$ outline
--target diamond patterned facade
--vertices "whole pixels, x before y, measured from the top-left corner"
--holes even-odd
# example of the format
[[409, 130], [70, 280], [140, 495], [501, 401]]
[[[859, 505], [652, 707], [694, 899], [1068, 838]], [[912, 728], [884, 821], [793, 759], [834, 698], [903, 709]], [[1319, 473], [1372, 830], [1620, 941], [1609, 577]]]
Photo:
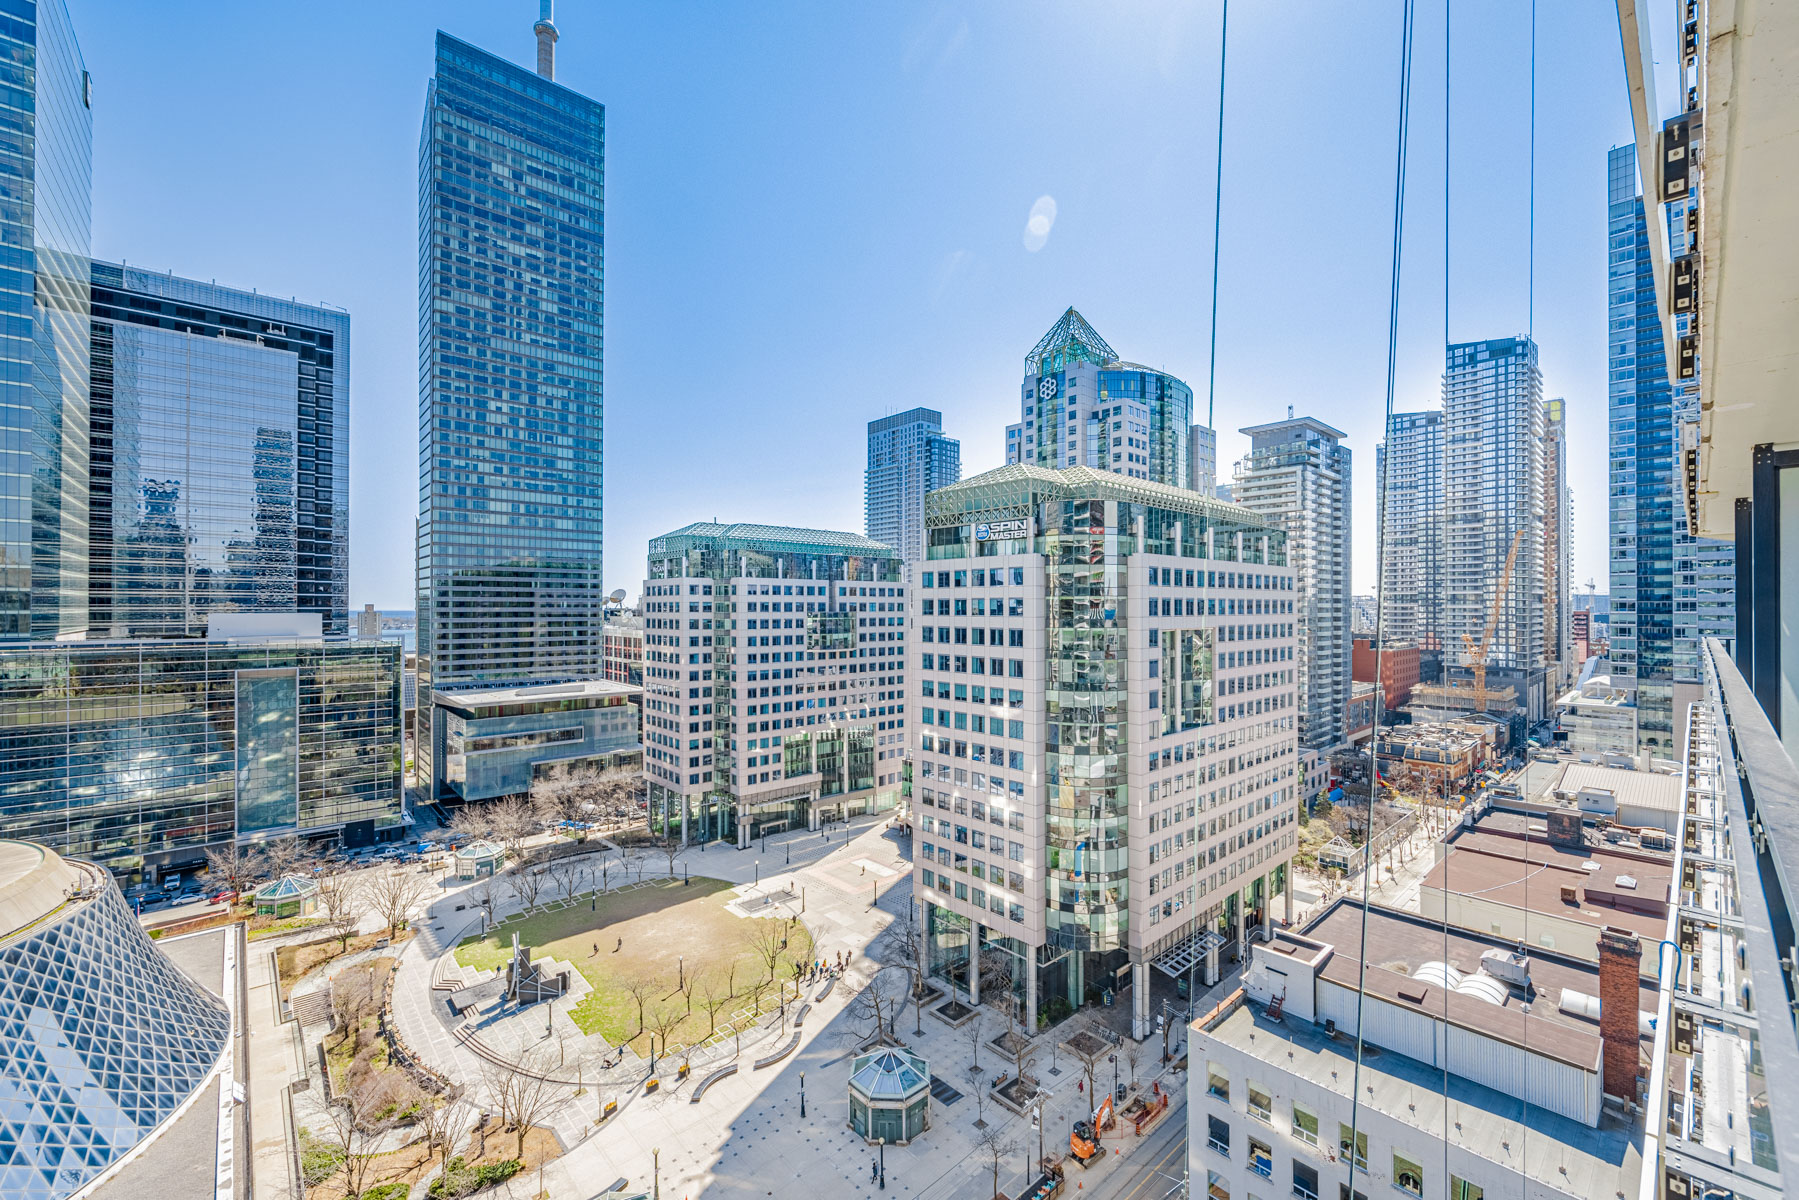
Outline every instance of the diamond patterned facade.
[[[0, 1156], [0, 1195], [13, 1200], [60, 1200], [78, 1191], [152, 1133], [206, 1080], [227, 1045], [231, 1021], [225, 1005], [178, 969], [147, 937], [111, 881], [92, 870], [98, 891], [87, 899], [75, 899], [0, 945]], [[49, 908], [62, 898], [52, 893]]]

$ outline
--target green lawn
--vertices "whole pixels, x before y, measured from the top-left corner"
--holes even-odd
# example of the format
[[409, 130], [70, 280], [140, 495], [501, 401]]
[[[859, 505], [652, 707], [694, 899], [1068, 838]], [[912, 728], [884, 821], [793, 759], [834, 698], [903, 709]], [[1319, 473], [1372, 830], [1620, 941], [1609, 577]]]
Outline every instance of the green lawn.
[[[583, 1033], [598, 1033], [614, 1046], [629, 1041], [647, 1055], [648, 1039], [638, 1025], [638, 1004], [625, 985], [638, 978], [650, 984], [644, 1007], [646, 1018], [664, 1006], [682, 1011], [684, 1019], [669, 1034], [673, 1048], [706, 1039], [709, 1031], [704, 984], [713, 981], [722, 997], [730, 989], [736, 998], [722, 1006], [717, 1017], [720, 1028], [751, 1001], [750, 986], [768, 978], [767, 965], [754, 946], [762, 931], [780, 929], [789, 939], [776, 970], [776, 980], [792, 983], [791, 964], [811, 962], [812, 941], [801, 922], [739, 918], [725, 909], [732, 885], [720, 880], [694, 878], [688, 887], [677, 883], [637, 888], [600, 896], [597, 913], [586, 902], [507, 920], [484, 936], [465, 939], [454, 953], [459, 964], [480, 969], [501, 969], [509, 959], [514, 931], [534, 959], [548, 956], [572, 962], [594, 989], [571, 1013]], [[678, 989], [681, 978], [699, 978], [689, 998]], [[765, 1008], [773, 999], [772, 988], [763, 1000]]]

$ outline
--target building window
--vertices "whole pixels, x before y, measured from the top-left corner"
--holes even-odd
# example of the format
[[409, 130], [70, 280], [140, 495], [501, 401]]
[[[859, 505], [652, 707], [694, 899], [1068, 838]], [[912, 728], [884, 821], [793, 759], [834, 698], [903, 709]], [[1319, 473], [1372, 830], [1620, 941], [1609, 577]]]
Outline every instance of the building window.
[[1292, 1190], [1295, 1200], [1317, 1200], [1318, 1173], [1315, 1167], [1296, 1161], [1293, 1164], [1293, 1181]]
[[1421, 1196], [1423, 1191], [1422, 1167], [1395, 1150], [1393, 1157], [1393, 1181], [1396, 1186], [1416, 1196]]
[[1251, 1081], [1248, 1085], [1248, 1111], [1250, 1115], [1264, 1122], [1271, 1122], [1271, 1098], [1259, 1085]]
[[1318, 1146], [1318, 1118], [1314, 1112], [1295, 1102], [1293, 1106], [1292, 1131], [1295, 1137], [1310, 1146]]
[[1251, 1171], [1265, 1178], [1272, 1178], [1272, 1151], [1269, 1145], [1251, 1136], [1247, 1141], [1248, 1166]]
[[1230, 1128], [1228, 1122], [1214, 1116], [1208, 1116], [1208, 1145], [1212, 1150], [1228, 1156], [1230, 1149]]
[[1215, 1063], [1208, 1063], [1208, 1094], [1229, 1103], [1230, 1098], [1230, 1092], [1228, 1070]]
[[1351, 1140], [1353, 1135], [1355, 1151], [1353, 1158], [1354, 1164], [1357, 1168], [1365, 1171], [1367, 1167], [1367, 1155], [1368, 1143], [1366, 1131], [1352, 1131], [1351, 1126], [1340, 1123], [1339, 1142], [1340, 1153], [1345, 1157], [1350, 1157]]
[[1449, 1200], [1483, 1200], [1484, 1190], [1479, 1186], [1452, 1175]]

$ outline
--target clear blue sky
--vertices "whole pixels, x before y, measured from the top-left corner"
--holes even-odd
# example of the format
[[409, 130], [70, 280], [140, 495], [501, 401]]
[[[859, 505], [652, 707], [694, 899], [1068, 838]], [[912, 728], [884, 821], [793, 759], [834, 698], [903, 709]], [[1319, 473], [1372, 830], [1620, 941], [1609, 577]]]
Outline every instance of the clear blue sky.
[[[866, 420], [919, 404], [941, 408], [969, 474], [998, 465], [1027, 349], [1071, 303], [1126, 357], [1174, 371], [1205, 395], [1217, 69], [1217, 5], [1163, 0], [1116, 4], [1002, 0], [962, 4], [621, 4], [561, 0], [558, 79], [608, 106], [606, 342], [606, 582], [638, 594], [647, 538], [700, 518], [861, 529]], [[352, 318], [352, 602], [411, 608], [416, 475], [417, 141], [436, 27], [529, 64], [532, 0], [315, 0], [303, 5], [67, 0], [95, 83], [94, 253], [99, 256], [349, 308]], [[1298, 411], [1344, 428], [1355, 455], [1355, 588], [1372, 590], [1374, 446], [1381, 431], [1399, 4], [1317, 0], [1299, 5], [1238, 4], [1232, 9], [1217, 378], [1221, 476], [1248, 445], [1235, 429]], [[1569, 399], [1575, 501], [1575, 579], [1605, 585], [1605, 150], [1630, 137], [1615, 10], [1599, 2], [1540, 5], [1535, 317], [1548, 393]], [[1450, 338], [1467, 341], [1526, 329], [1528, 7], [1523, 2], [1457, 6]], [[1398, 400], [1401, 409], [1435, 405], [1443, 348], [1442, 8], [1428, 3], [1420, 18]], [[1026, 249], [1025, 221], [1041, 196], [1053, 197], [1057, 216], [1041, 249]]]

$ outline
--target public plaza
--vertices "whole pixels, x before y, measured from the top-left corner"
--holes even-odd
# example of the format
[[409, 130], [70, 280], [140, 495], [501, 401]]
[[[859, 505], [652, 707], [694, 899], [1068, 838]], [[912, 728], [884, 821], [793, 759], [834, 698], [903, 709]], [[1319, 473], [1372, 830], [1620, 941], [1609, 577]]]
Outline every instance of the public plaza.
[[[965, 1197], [992, 1196], [997, 1143], [999, 1191], [1016, 1196], [1040, 1157], [1066, 1157], [1069, 1129], [1092, 1111], [1083, 1068], [1064, 1043], [1084, 1032], [1117, 1052], [1097, 1058], [1092, 1084], [1103, 1095], [1117, 1082], [1144, 1094], [1159, 1080], [1176, 1105], [1139, 1135], [1123, 1120], [1101, 1140], [1108, 1160], [1083, 1170], [1069, 1160], [1068, 1190], [1131, 1196], [1146, 1178], [1179, 1175], [1184, 1134], [1181, 1076], [1160, 1064], [1161, 1036], [1130, 1042], [1127, 1007], [1100, 1008], [1041, 1031], [1016, 1054], [1003, 1015], [987, 1005], [953, 1021], [936, 1011], [952, 1001], [943, 980], [932, 980], [922, 1012], [907, 1002], [906, 921], [913, 911], [908, 833], [875, 816], [819, 832], [795, 831], [741, 849], [722, 843], [691, 847], [673, 861], [656, 852], [623, 871], [615, 854], [602, 891], [598, 874], [571, 895], [546, 888], [528, 914], [500, 876], [492, 885], [438, 870], [411, 940], [350, 954], [296, 985], [287, 1005], [253, 1003], [256, 1100], [257, 1194], [292, 1195], [275, 1184], [291, 1177], [280, 1093], [289, 1079], [309, 1081], [290, 1094], [294, 1128], [316, 1128], [323, 1119], [319, 1045], [331, 1045], [324, 992], [330, 976], [392, 960], [391, 1033], [418, 1066], [461, 1088], [473, 1112], [497, 1110], [499, 1079], [508, 1069], [545, 1075], [559, 1098], [538, 1123], [554, 1135], [553, 1156], [483, 1194], [586, 1199], [619, 1184], [618, 1195], [737, 1197], [784, 1195]], [[875, 1044], [874, 996], [896, 1037], [886, 1044], [929, 1072], [928, 1127], [905, 1144], [876, 1145], [850, 1127], [852, 1062]], [[1020, 1063], [1046, 1094], [1041, 1142], [1027, 1103], [1007, 1106], [991, 1090], [1012, 1080]], [[553, 999], [522, 1002], [508, 996], [514, 935]], [[251, 949], [252, 991], [272, 986], [273, 954]], [[516, 1135], [491, 1128], [466, 1135], [469, 1151]], [[424, 1196], [432, 1171], [412, 1179], [411, 1195]], [[1177, 1065], [1182, 1024], [1169, 1034]], [[1171, 1181], [1139, 1193], [1161, 1195]]]

